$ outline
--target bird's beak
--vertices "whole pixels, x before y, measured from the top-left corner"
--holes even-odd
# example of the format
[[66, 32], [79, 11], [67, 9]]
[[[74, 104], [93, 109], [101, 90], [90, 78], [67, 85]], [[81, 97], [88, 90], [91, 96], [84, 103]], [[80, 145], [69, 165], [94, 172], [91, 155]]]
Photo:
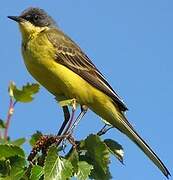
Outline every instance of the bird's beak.
[[19, 16], [7, 16], [8, 18], [13, 20], [17, 22], [20, 22], [24, 19]]

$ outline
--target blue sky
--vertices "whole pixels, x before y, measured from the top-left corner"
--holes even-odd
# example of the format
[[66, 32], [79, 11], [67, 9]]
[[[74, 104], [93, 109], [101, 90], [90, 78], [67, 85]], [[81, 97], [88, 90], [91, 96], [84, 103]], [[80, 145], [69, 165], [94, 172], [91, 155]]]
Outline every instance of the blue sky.
[[[26, 69], [23, 62], [20, 50], [21, 38], [17, 25], [5, 17], [9, 15], [19, 15], [26, 8], [32, 6], [40, 7], [46, 10], [57, 22], [60, 28], [76, 41], [103, 73], [112, 86], [124, 100], [129, 108], [128, 117], [130, 121], [139, 133], [152, 147], [172, 173], [173, 162], [172, 153], [173, 151], [172, 134], [173, 120], [172, 96], [173, 88], [173, 30], [173, 1], [169, 0], [147, 0], [143, 1], [133, 0], [86, 1], [79, 0], [71, 1], [67, 0], [59, 1], [43, 1], [39, 0], [35, 1], [29, 0], [23, 1], [11, 0], [1, 1], [0, 14], [0, 24], [1, 30], [0, 37], [1, 41], [0, 84], [0, 117], [5, 118], [8, 105], [8, 98], [7, 87], [10, 80], [14, 80], [19, 87], [28, 82], [35, 82]], [[10, 128], [10, 134], [13, 139], [20, 137], [25, 137], [29, 138], [37, 129], [46, 134], [56, 133], [59, 126], [62, 120], [62, 113], [60, 108], [54, 100], [52, 95], [47, 92], [43, 87], [40, 92], [32, 103], [28, 104], [17, 104]], [[123, 166], [116, 160], [112, 158], [111, 170], [113, 175], [113, 179], [125, 180], [128, 179], [138, 180], [155, 179], [160, 180], [164, 177], [159, 171], [138, 148], [127, 138], [116, 130], [112, 130], [106, 136], [114, 139], [124, 146], [125, 154], [125, 166]], [[99, 118], [93, 112], [88, 112], [76, 131], [75, 136], [78, 138], [86, 137], [89, 133], [98, 131], [102, 126]]]

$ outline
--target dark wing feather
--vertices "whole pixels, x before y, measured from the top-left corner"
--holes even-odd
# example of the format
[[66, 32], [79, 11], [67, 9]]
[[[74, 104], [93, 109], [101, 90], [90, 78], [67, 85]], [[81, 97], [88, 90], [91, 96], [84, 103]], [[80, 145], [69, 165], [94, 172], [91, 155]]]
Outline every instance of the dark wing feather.
[[50, 29], [52, 30], [48, 30], [46, 34], [50, 42], [53, 44], [57, 51], [56, 52], [56, 61], [61, 64], [65, 66], [71, 70], [76, 73], [93, 86], [95, 87], [106, 94], [113, 99], [113, 100], [119, 107], [121, 111], [125, 111], [128, 110], [126, 106], [121, 99], [112, 88], [101, 73], [91, 61], [74, 42], [67, 36], [61, 31], [57, 29]]

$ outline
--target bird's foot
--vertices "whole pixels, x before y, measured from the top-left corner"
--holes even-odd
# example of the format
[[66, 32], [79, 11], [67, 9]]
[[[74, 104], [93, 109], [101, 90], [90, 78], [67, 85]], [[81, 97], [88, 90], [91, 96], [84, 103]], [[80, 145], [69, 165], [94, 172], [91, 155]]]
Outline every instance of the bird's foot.
[[111, 129], [114, 127], [112, 126], [108, 126], [106, 123], [101, 130], [96, 134], [99, 136], [101, 136], [105, 134]]

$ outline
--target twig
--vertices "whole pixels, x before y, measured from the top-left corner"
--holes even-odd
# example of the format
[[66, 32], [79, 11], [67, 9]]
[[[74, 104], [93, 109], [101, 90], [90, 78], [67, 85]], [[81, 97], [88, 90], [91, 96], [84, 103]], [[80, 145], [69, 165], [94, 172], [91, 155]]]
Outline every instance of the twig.
[[34, 160], [37, 154], [41, 151], [42, 153], [42, 160], [40, 161], [44, 162], [44, 160], [47, 154], [47, 152], [49, 148], [52, 144], [55, 144], [57, 146], [65, 139], [67, 139], [72, 145], [72, 146], [76, 147], [76, 143], [74, 142], [76, 142], [73, 137], [69, 134], [65, 134], [65, 135], [56, 136], [50, 135], [44, 135], [41, 137], [40, 138], [36, 143], [33, 148], [28, 157], [28, 161], [32, 163], [34, 163]]
[[13, 102], [13, 99], [10, 97], [9, 109], [8, 110], [6, 122], [6, 126], [4, 132], [4, 139], [7, 140], [8, 136], [8, 131], [10, 124], [11, 118], [14, 112], [14, 107], [17, 102], [18, 101]]

